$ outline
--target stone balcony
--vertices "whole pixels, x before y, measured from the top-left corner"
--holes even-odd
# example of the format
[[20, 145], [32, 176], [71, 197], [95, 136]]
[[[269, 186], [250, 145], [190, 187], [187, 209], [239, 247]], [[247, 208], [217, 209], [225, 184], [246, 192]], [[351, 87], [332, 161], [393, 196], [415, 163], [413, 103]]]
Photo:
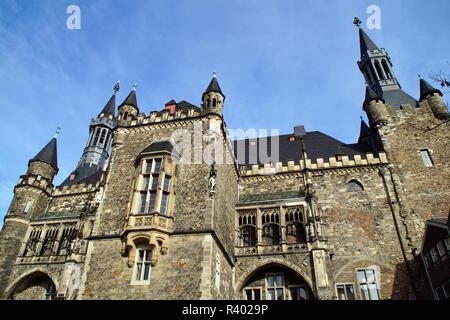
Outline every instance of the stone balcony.
[[134, 214], [130, 215], [128, 221], [128, 225], [126, 229], [127, 231], [144, 230], [156, 230], [161, 231], [167, 233], [171, 233], [173, 230], [173, 218], [155, 213], [151, 214]]

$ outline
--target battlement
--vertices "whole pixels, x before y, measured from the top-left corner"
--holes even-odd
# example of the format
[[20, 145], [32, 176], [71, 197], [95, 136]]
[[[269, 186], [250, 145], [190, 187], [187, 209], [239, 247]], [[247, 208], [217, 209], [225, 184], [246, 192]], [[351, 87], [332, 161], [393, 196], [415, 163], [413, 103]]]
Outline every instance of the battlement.
[[60, 186], [54, 188], [52, 196], [59, 196], [73, 194], [84, 193], [93, 192], [97, 191], [100, 187], [100, 181], [95, 184], [88, 184], [84, 182], [79, 184]]
[[193, 106], [185, 109], [178, 109], [171, 113], [169, 109], [158, 111], [152, 111], [148, 116], [144, 113], [139, 113], [136, 119], [132, 120], [127, 123], [128, 126], [133, 126], [149, 124], [162, 122], [179, 120], [184, 119], [190, 118], [197, 117], [201, 115], [201, 110], [197, 107]]
[[313, 170], [317, 170], [339, 168], [364, 166], [389, 163], [385, 153], [381, 152], [377, 155], [370, 153], [366, 153], [366, 158], [364, 159], [359, 155], [354, 155], [353, 160], [349, 160], [349, 156], [329, 157], [326, 162], [324, 158], [316, 158], [313, 163], [313, 159], [299, 160], [298, 162], [292, 161], [288, 161], [286, 165], [280, 162], [275, 164], [275, 166], [269, 163], [262, 165], [253, 165], [250, 170], [245, 166], [240, 166], [240, 175], [243, 176], [268, 175], [301, 171], [305, 169]]
[[19, 181], [16, 187], [32, 186], [41, 189], [46, 192], [46, 193], [51, 194], [53, 189], [53, 185], [51, 181], [39, 175], [28, 174], [28, 175], [21, 175]]

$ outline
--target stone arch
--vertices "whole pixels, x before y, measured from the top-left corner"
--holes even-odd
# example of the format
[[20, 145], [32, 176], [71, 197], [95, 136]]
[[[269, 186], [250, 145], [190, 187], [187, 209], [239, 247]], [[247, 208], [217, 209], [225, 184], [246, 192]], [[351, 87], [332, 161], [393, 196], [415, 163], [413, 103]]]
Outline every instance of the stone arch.
[[18, 292], [23, 287], [25, 291], [26, 286], [30, 284], [35, 280], [42, 278], [48, 278], [54, 285], [57, 293], [60, 287], [59, 283], [55, 277], [51, 275], [49, 271], [39, 267], [28, 271], [24, 273], [17, 278], [6, 288], [5, 293], [5, 297], [8, 299], [12, 298], [14, 294]]
[[348, 181], [346, 185], [347, 192], [357, 192], [364, 191], [365, 189], [362, 183], [359, 181], [355, 179], [351, 179], [353, 180]]
[[233, 295], [237, 298], [247, 282], [255, 275], [260, 272], [270, 267], [274, 267], [278, 266], [279, 267], [284, 268], [296, 274], [304, 280], [309, 287], [310, 291], [313, 295], [313, 299], [317, 299], [315, 290], [313, 285], [312, 278], [306, 274], [306, 272], [294, 264], [280, 259], [271, 259], [260, 263], [255, 266], [252, 270], [245, 272], [239, 277], [238, 284]]

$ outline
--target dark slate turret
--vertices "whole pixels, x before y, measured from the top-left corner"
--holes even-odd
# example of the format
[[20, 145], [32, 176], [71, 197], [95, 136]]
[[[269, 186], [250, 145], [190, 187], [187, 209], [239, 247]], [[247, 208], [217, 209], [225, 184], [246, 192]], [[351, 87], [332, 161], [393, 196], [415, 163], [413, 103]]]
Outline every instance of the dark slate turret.
[[420, 99], [421, 101], [428, 96], [433, 94], [436, 93], [440, 95], [441, 97], [443, 96], [442, 92], [438, 89], [435, 88], [426, 81], [424, 79], [420, 79]]
[[57, 139], [53, 137], [50, 141], [35, 157], [30, 160], [30, 162], [36, 162], [38, 161], [46, 163], [50, 165], [56, 170], [58, 170], [57, 157]]
[[383, 98], [386, 104], [398, 109], [403, 105], [409, 104], [412, 108], [417, 106], [417, 101], [412, 97], [402, 90], [399, 82], [394, 73], [392, 61], [384, 48], [379, 48], [363, 29], [359, 28], [360, 51], [361, 55], [358, 65], [365, 78], [366, 82], [370, 88], [382, 98]]
[[382, 101], [384, 104], [385, 102], [381, 96], [379, 95], [372, 89], [368, 86], [366, 86], [366, 91], [365, 95], [364, 106], [365, 106], [371, 103], [369, 102], [376, 101]]
[[113, 94], [105, 106], [100, 113], [98, 117], [101, 117], [104, 116], [106, 117], [111, 116], [113, 119], [115, 115], [115, 94]]
[[202, 96], [202, 110], [203, 114], [213, 113], [217, 114], [222, 115], [225, 97], [221, 89], [216, 77], [216, 73], [213, 73], [213, 77], [210, 82], [207, 88]]
[[221, 94], [223, 97], [224, 99], [225, 97], [225, 95], [223, 94], [219, 84], [217, 80], [216, 74], [214, 73], [212, 78], [207, 88], [203, 94], [202, 96], [202, 100], [206, 94], [213, 92]]
[[119, 108], [126, 105], [138, 108], [137, 98], [136, 95], [136, 91], [133, 89], [126, 98], [123, 102], [119, 107]]

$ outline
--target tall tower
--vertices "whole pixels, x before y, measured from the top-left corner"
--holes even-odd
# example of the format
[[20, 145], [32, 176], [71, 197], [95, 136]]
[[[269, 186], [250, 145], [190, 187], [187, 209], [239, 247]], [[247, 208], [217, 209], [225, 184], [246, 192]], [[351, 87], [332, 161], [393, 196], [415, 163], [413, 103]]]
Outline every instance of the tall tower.
[[4, 291], [4, 287], [10, 275], [28, 228], [29, 224], [31, 218], [38, 217], [44, 212], [49, 200], [53, 187], [53, 180], [58, 171], [57, 160], [57, 141], [55, 136], [38, 154], [29, 161], [27, 173], [21, 176], [17, 184], [14, 189], [14, 196], [10, 206], [5, 217], [4, 224], [0, 234], [0, 293]]
[[82, 155], [77, 165], [77, 167], [61, 185], [71, 185], [83, 182], [92, 183], [98, 181], [108, 162], [113, 138], [113, 130], [115, 126], [115, 97], [118, 87], [116, 86], [113, 94], [102, 110], [95, 119], [92, 119], [89, 128], [90, 134]]
[[223, 109], [225, 98], [224, 94], [222, 93], [221, 89], [217, 80], [216, 74], [214, 71], [213, 76], [207, 88], [202, 96], [202, 110], [203, 114], [214, 113], [218, 114], [222, 116]]
[[358, 65], [366, 80], [367, 85], [379, 96], [386, 102], [386, 104], [398, 109], [402, 105], [408, 104], [412, 107], [416, 107], [417, 101], [401, 89], [401, 86], [393, 71], [393, 64], [388, 54], [384, 48], [379, 48], [366, 33], [362, 28], [359, 28], [360, 52], [360, 61], [358, 61]]

